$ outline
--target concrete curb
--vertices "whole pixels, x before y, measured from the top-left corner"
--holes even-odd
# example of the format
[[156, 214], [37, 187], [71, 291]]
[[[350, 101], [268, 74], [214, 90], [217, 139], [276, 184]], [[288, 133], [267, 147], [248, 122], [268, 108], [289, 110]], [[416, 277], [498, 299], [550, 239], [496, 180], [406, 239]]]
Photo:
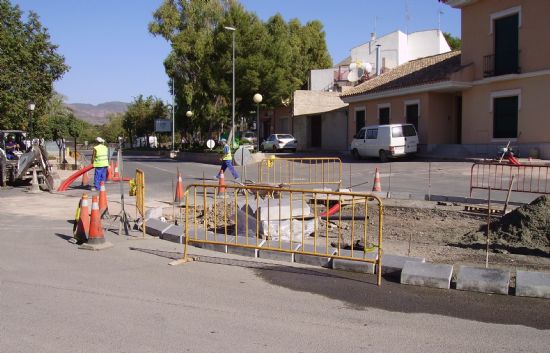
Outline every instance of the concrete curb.
[[408, 261], [405, 264], [401, 273], [401, 278], [400, 283], [403, 284], [415, 285], [429, 287], [444, 289], [450, 289], [450, 283], [453, 271], [453, 265], [439, 264]]
[[[424, 263], [426, 258], [405, 256], [397, 255], [385, 254], [382, 258], [382, 275], [393, 276], [400, 276], [404, 266], [406, 262], [410, 261], [415, 262], [419, 262]], [[378, 265], [376, 268], [376, 273], [378, 273]]]
[[518, 270], [517, 272], [515, 294], [517, 296], [523, 296], [543, 298], [550, 298], [550, 273], [544, 272], [524, 271]]
[[146, 219], [146, 233], [152, 236], [159, 237], [168, 229], [173, 225], [168, 224], [157, 219], [151, 219], [153, 218], [149, 219]]
[[[344, 259], [334, 258], [332, 260], [332, 269], [339, 270], [372, 274], [376, 273], [375, 272], [375, 265], [374, 263], [355, 261], [348, 260]], [[367, 252], [359, 251], [355, 250], [353, 254], [353, 258], [361, 259], [364, 258], [375, 262], [378, 258], [378, 252]], [[340, 256], [351, 257], [351, 250], [340, 250]]]
[[[378, 267], [371, 263], [353, 261], [333, 258], [338, 249], [330, 247], [326, 256], [317, 256], [304, 254], [280, 252], [275, 250], [243, 248], [217, 244], [209, 244], [193, 242], [193, 238], [205, 240], [205, 229], [198, 228], [195, 235], [195, 229], [188, 229], [190, 238], [189, 245], [205, 249], [244, 256], [290, 262], [294, 262], [333, 269], [371, 274], [378, 272]], [[424, 258], [387, 254], [382, 257], [382, 275], [387, 276], [395, 276], [400, 275], [400, 283], [444, 289], [449, 289], [453, 270], [453, 265], [426, 263]], [[479, 268], [461, 265], [457, 271], [457, 290], [474, 291], [486, 293], [508, 294], [511, 272], [503, 270]], [[525, 271], [517, 270], [517, 274], [515, 295], [542, 298], [550, 298], [550, 273], [546, 272]], [[183, 227], [166, 223], [156, 219], [147, 219], [146, 232], [161, 239], [182, 244], [185, 240]], [[225, 238], [208, 230], [207, 234], [208, 240], [219, 241]], [[351, 250], [340, 249], [340, 256], [351, 256]], [[240, 235], [237, 240], [237, 244], [246, 244], [246, 238]], [[309, 252], [313, 251], [313, 245], [305, 244], [304, 251]], [[369, 252], [367, 258], [377, 259], [377, 252]], [[364, 253], [360, 251], [354, 251], [354, 257], [361, 258]], [[301, 243], [294, 243], [293, 250], [301, 249]], [[235, 236], [228, 236], [227, 240], [235, 243]], [[282, 248], [290, 249], [290, 244], [283, 242]], [[325, 252], [326, 248], [318, 246], [317, 252]], [[260, 247], [268, 244], [262, 239]]]
[[510, 271], [507, 271], [499, 269], [495, 269], [479, 268], [467, 266], [459, 266], [456, 284], [456, 289], [461, 290], [482, 292], [485, 293], [508, 294], [510, 281]]

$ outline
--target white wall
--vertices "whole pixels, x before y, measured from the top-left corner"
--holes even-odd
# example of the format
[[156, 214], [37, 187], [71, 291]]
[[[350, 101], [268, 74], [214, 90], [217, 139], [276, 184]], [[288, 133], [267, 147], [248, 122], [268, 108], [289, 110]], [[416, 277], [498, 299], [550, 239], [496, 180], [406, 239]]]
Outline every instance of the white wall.
[[[381, 67], [392, 68], [403, 64], [411, 60], [443, 53], [450, 51], [450, 48], [445, 40], [441, 31], [437, 30], [428, 30], [426, 31], [415, 32], [408, 35], [400, 31], [396, 31], [375, 39], [351, 49], [351, 62], [367, 62], [371, 64], [373, 68], [374, 73], [376, 69], [376, 46], [381, 44]], [[333, 88], [334, 73], [337, 68], [327, 69], [311, 70], [310, 75], [310, 90], [317, 91], [327, 91]]]
[[445, 40], [441, 31], [437, 30], [429, 30], [427, 31], [416, 32], [409, 34], [408, 39], [408, 60], [414, 60], [423, 57], [444, 53], [450, 51], [450, 48]]
[[345, 111], [341, 110], [322, 114], [322, 149], [327, 150], [334, 150], [343, 151], [348, 149], [346, 138], [346, 132], [347, 116]]
[[334, 79], [334, 67], [329, 69], [318, 69], [310, 71], [310, 90], [315, 91], [326, 91], [332, 88], [333, 83]]
[[308, 120], [307, 116], [301, 116], [299, 117], [294, 117], [293, 123], [294, 123], [293, 135], [298, 142], [298, 146], [297, 150], [304, 150], [307, 146], [307, 135], [308, 129], [307, 131], [308, 126], [307, 121]]
[[400, 31], [396, 31], [351, 49], [351, 56], [352, 62], [357, 61], [370, 62], [375, 69], [376, 57], [376, 45], [381, 45], [381, 56], [385, 61], [386, 68], [392, 68], [418, 58], [444, 53], [451, 51], [440, 30], [428, 30], [426, 31], [415, 32], [408, 35]]

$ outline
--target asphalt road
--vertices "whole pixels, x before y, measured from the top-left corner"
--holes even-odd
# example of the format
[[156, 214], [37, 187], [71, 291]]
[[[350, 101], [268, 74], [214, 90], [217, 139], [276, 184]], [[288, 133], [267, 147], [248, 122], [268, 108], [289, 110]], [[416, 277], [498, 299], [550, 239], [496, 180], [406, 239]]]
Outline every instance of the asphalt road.
[[[335, 351], [420, 352], [547, 352], [550, 344], [550, 300], [405, 286], [386, 280], [377, 288], [374, 276], [325, 270], [318, 268], [246, 258], [191, 248], [191, 253], [200, 256], [201, 260], [172, 268], [166, 264], [181, 253], [182, 246], [157, 239], [129, 240], [111, 233], [105, 235], [116, 246], [100, 252], [85, 251], [68, 242], [73, 226], [67, 222], [73, 217], [80, 190], [73, 190], [63, 194], [28, 195], [20, 188], [0, 190], [0, 292], [0, 352], [331, 352]], [[146, 168], [151, 197], [162, 198], [171, 194], [170, 179], [179, 165], [188, 181], [203, 171], [216, 173], [217, 166], [199, 166], [167, 160], [151, 161], [147, 158], [132, 158], [126, 166]], [[118, 185], [108, 185], [110, 199], [117, 199]]]
[[[429, 195], [433, 197], [441, 196], [462, 197], [469, 197], [469, 191], [471, 162], [441, 161], [402, 161], [380, 164], [373, 160], [356, 161], [351, 159], [344, 159], [342, 166], [342, 187], [347, 188], [351, 185], [353, 190], [357, 192], [368, 192], [372, 190], [375, 168], [379, 169], [383, 191], [389, 191], [399, 198], [398, 193], [410, 194], [412, 198], [423, 199]], [[125, 168], [130, 176], [138, 167], [145, 172], [148, 188], [157, 199], [161, 198], [167, 200], [172, 199], [173, 185], [176, 181], [176, 174], [178, 167], [182, 175], [184, 184], [201, 183], [203, 179], [207, 182], [217, 183], [215, 176], [220, 167], [214, 165], [176, 161], [164, 157], [152, 156], [125, 156]], [[510, 202], [526, 203], [530, 202], [540, 195], [537, 194], [512, 193]], [[258, 180], [257, 166], [246, 168], [246, 179]], [[506, 198], [506, 192], [500, 191], [492, 191], [490, 199], [504, 201]], [[487, 199], [487, 190], [474, 190], [472, 198]], [[232, 183], [232, 178], [230, 173], [226, 173], [226, 183]], [[236, 167], [242, 178], [244, 173], [241, 167]], [[292, 156], [294, 154], [277, 154], [281, 157]]]

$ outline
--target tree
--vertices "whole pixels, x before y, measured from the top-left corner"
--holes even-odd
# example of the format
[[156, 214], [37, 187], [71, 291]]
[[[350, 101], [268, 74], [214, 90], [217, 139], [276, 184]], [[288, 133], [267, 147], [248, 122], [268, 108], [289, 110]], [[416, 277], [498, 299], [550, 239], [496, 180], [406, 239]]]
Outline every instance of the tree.
[[149, 24], [149, 29], [152, 34], [162, 36], [172, 44], [172, 51], [165, 62], [166, 72], [174, 83], [176, 96], [176, 116], [181, 118], [189, 108], [195, 112], [192, 119], [178, 119], [189, 129], [193, 124], [204, 130], [212, 116], [220, 113], [220, 100], [213, 89], [218, 83], [213, 73], [212, 59], [214, 55], [214, 32], [218, 26], [223, 16], [224, 8], [221, 1], [183, 0], [165, 0], [154, 14], [154, 21]]
[[133, 136], [142, 136], [149, 137], [154, 131], [154, 119], [168, 117], [168, 107], [160, 99], [150, 96], [145, 98], [141, 95], [135, 98], [134, 98], [134, 102], [130, 103], [127, 111], [123, 116], [121, 124], [126, 131], [132, 143], [133, 143]]
[[119, 137], [126, 137], [127, 134], [123, 126], [124, 118], [124, 113], [118, 113], [116, 114], [111, 114], [108, 118], [108, 122], [99, 128], [100, 132], [100, 136], [109, 142], [117, 142]]
[[22, 19], [22, 12], [18, 6], [12, 6], [9, 0], [0, 0], [0, 128], [27, 129], [29, 124], [28, 112], [27, 107], [29, 102], [35, 103], [36, 109], [33, 114], [33, 123], [35, 131], [39, 134], [47, 132], [46, 121], [43, 116], [47, 109], [46, 107], [53, 94], [53, 82], [61, 78], [69, 69], [64, 61], [64, 57], [57, 53], [57, 46], [51, 43], [49, 33], [42, 26], [36, 13], [30, 12], [25, 23]]
[[[327, 49], [322, 24], [318, 21], [312, 21], [303, 26], [296, 19], [287, 23], [279, 13], [264, 23], [254, 14], [249, 12], [236, 0], [165, 0], [154, 14], [154, 19], [149, 25], [150, 32], [156, 36], [161, 36], [172, 44], [172, 50], [165, 62], [166, 72], [175, 85], [177, 127], [187, 130], [211, 131], [231, 121], [232, 87], [232, 36], [235, 35], [235, 67], [236, 77], [235, 108], [237, 116], [247, 116], [255, 107], [251, 97], [256, 93], [263, 93], [266, 107], [276, 107], [289, 100], [295, 90], [306, 86], [309, 70], [330, 67], [332, 63]], [[186, 110], [192, 110], [194, 114], [191, 119], [185, 117]], [[235, 32], [225, 30], [225, 25], [237, 28]]]
[[460, 50], [461, 48], [461, 39], [458, 37], [453, 37], [450, 33], [446, 32], [443, 32], [443, 34], [445, 38], [451, 49], [452, 50]]

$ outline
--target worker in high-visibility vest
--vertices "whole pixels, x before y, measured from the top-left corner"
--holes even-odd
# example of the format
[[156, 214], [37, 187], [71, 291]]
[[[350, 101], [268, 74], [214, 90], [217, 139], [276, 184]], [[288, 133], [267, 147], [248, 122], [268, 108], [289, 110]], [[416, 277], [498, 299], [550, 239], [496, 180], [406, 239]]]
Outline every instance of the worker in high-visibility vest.
[[220, 178], [220, 174], [225, 172], [225, 171], [228, 167], [235, 180], [239, 178], [239, 176], [232, 164], [232, 158], [231, 149], [226, 140], [222, 138], [221, 141], [224, 147], [223, 148], [222, 162], [220, 170], [216, 176], [216, 178]]
[[92, 162], [95, 170], [94, 177], [94, 188], [92, 188], [92, 192], [100, 189], [100, 183], [101, 181], [105, 182], [106, 180], [108, 167], [109, 163], [108, 152], [108, 148], [105, 144], [105, 140], [100, 137], [96, 137], [97, 145], [93, 149]]

